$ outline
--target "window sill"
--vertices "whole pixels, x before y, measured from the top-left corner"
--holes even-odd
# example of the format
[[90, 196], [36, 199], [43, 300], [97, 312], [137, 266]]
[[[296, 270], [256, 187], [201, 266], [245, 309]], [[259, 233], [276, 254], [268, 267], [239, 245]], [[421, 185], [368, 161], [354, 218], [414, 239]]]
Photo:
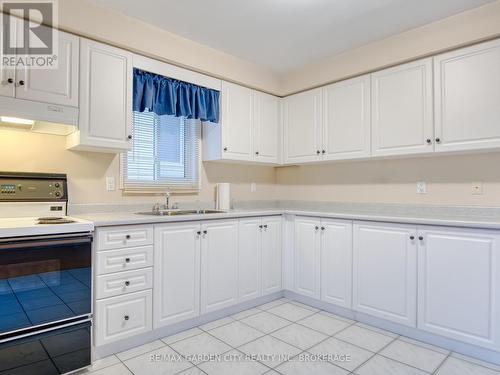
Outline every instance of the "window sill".
[[122, 188], [122, 195], [139, 196], [159, 196], [163, 195], [167, 192], [171, 193], [175, 195], [194, 195], [200, 193], [200, 189], [180, 189], [182, 188], [174, 189], [176, 188], [170, 189], [148, 189], [146, 188], [142, 189], [138, 189]]

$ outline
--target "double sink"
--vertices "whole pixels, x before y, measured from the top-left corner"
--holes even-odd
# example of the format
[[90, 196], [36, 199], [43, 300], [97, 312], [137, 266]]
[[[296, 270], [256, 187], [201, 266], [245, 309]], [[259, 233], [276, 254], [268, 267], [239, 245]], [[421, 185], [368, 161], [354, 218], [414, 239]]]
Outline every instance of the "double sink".
[[144, 215], [167, 216], [187, 215], [206, 214], [213, 214], [224, 213], [224, 211], [206, 209], [204, 210], [155, 210], [144, 212], [140, 212], [137, 214]]

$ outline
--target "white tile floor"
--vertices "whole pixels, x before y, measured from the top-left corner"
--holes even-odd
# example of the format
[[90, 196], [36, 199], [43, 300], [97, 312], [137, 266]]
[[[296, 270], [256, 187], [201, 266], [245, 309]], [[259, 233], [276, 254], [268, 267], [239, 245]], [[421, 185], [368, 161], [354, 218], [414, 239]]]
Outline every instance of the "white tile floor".
[[[500, 375], [500, 367], [457, 354], [449, 351], [359, 323], [283, 298], [237, 314], [147, 344], [97, 361], [92, 368], [81, 373], [96, 375], [163, 375], [175, 374], [188, 375], [207, 374], [225, 375], [280, 374], [285, 375], [318, 374], [343, 375], [347, 374], [366, 375]], [[211, 360], [207, 355], [218, 356], [221, 360]]]

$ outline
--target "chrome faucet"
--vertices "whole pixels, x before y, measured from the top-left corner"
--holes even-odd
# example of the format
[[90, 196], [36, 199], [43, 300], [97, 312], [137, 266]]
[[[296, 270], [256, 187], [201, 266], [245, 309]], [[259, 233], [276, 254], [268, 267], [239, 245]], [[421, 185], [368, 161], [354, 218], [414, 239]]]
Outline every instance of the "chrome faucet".
[[166, 191], [164, 195], [165, 195], [165, 204], [164, 208], [167, 210], [170, 209], [170, 196], [171, 196], [170, 192]]

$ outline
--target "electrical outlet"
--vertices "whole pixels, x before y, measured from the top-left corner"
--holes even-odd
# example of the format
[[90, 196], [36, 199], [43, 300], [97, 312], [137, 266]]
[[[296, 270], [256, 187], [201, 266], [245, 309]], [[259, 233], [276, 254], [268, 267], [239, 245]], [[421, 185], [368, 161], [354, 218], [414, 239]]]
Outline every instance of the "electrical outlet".
[[250, 187], [250, 191], [252, 192], [256, 192], [257, 188], [256, 183], [251, 183]]
[[416, 192], [418, 194], [426, 194], [426, 182], [424, 181], [419, 181], [418, 183], [417, 181]]
[[473, 182], [472, 185], [472, 195], [482, 195], [483, 193], [483, 183], [481, 182]]
[[115, 177], [111, 176], [107, 176], [106, 179], [106, 190], [109, 191], [114, 191], [116, 190]]

